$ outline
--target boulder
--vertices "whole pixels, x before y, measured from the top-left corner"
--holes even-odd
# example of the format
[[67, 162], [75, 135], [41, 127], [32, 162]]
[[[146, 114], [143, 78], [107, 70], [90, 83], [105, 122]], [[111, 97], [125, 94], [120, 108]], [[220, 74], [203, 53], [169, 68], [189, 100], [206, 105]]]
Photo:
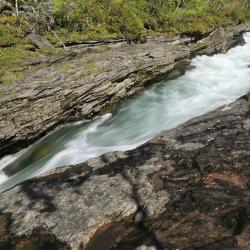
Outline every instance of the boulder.
[[47, 39], [43, 36], [38, 35], [34, 33], [30, 33], [28, 36], [28, 38], [32, 41], [33, 45], [39, 49], [46, 48], [50, 48], [51, 46], [51, 45]]

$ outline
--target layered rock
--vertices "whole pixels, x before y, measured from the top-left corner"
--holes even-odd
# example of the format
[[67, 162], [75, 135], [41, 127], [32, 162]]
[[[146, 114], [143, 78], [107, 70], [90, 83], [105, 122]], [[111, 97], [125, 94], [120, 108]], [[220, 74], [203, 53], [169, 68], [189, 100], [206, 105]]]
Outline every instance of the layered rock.
[[183, 74], [192, 57], [203, 54], [210, 55], [219, 52], [224, 52], [233, 46], [243, 42], [242, 33], [249, 28], [243, 24], [224, 28], [220, 27], [200, 38], [178, 37], [171, 39], [163, 37], [147, 38], [147, 42], [143, 44], [127, 44], [123, 41], [99, 44], [94, 42], [67, 48], [49, 57], [23, 62], [24, 72], [23, 70], [24, 79], [8, 85], [0, 85], [0, 157], [18, 150], [28, 145], [60, 124], [70, 121], [88, 118], [112, 110], [115, 105], [126, 97], [136, 94], [149, 84], [164, 79], [170, 79]]
[[1, 249], [155, 249], [226, 249], [250, 249], [250, 243], [250, 194], [249, 190], [250, 174], [250, 93], [231, 104], [218, 109], [208, 114], [194, 119], [172, 130], [164, 131], [156, 137], [138, 148], [127, 152], [112, 152], [78, 165], [60, 168], [44, 175], [25, 182], [5, 192], [0, 195], [0, 243]]

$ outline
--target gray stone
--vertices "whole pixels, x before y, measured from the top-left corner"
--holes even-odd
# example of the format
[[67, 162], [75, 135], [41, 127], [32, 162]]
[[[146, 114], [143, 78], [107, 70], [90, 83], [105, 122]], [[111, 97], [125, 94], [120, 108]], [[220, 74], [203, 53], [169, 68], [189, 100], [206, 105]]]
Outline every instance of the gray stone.
[[246, 119], [243, 125], [243, 128], [247, 130], [250, 130], [250, 119]]
[[51, 46], [51, 45], [47, 39], [43, 36], [38, 35], [34, 33], [32, 33], [28, 35], [28, 37], [36, 47], [40, 49], [43, 48], [50, 48]]

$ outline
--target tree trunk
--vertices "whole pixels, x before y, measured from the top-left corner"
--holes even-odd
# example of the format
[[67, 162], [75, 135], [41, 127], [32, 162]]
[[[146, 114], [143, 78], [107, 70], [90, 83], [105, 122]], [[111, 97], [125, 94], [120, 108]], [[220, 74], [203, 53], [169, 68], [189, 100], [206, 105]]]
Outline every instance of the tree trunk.
[[16, 15], [18, 18], [19, 14], [18, 3], [18, 0], [15, 0], [15, 5]]

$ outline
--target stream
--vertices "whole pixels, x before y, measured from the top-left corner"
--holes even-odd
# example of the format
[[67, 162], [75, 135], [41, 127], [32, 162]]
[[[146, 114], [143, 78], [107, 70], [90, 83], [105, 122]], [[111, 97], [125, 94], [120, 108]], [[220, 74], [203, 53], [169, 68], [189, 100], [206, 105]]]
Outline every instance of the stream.
[[120, 104], [116, 109], [113, 114], [106, 114], [91, 121], [83, 121], [69, 124], [62, 126], [30, 146], [14, 155], [10, 155], [5, 157], [0, 160], [0, 192], [15, 185], [24, 180], [43, 173], [57, 167], [81, 163], [92, 157], [95, 157], [107, 152], [114, 151], [124, 151], [132, 149], [147, 141], [163, 130], [170, 129], [192, 118], [203, 114], [234, 101], [234, 100], [250, 91], [250, 32], [244, 35], [246, 45], [235, 47], [225, 54], [214, 55], [210, 57], [206, 56], [199, 56], [192, 60], [193, 69], [187, 72], [182, 76], [174, 80], [168, 81], [163, 81], [155, 84], [138, 95], [130, 98]]

